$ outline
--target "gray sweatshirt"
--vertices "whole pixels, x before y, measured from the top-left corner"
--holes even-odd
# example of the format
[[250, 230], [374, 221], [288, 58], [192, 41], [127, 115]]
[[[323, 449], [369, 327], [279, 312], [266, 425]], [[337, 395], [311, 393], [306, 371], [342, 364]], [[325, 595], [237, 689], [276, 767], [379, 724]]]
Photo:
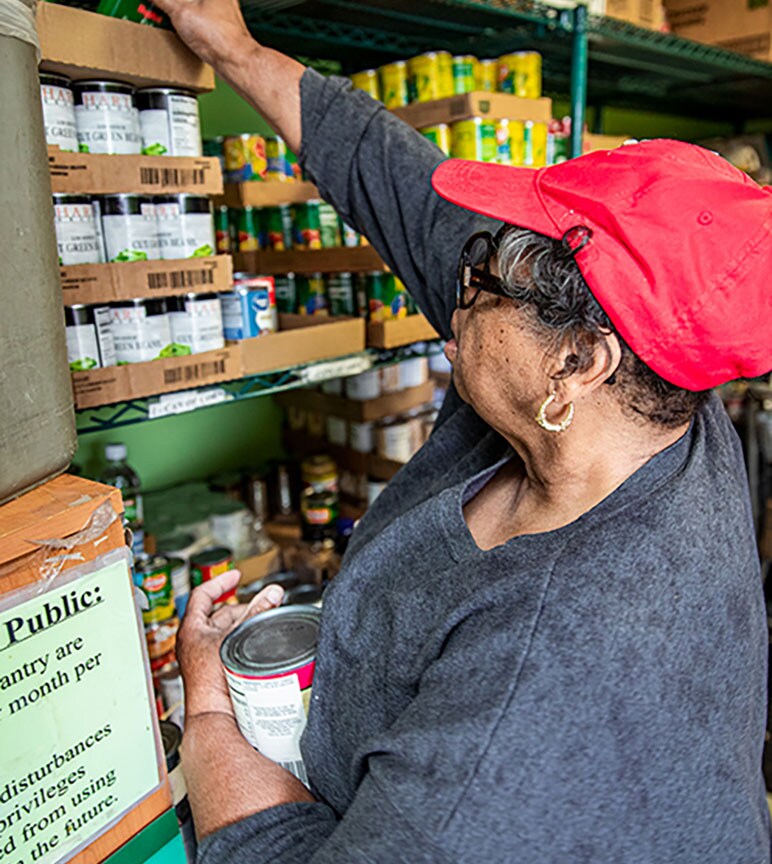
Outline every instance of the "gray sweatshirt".
[[[568, 526], [547, 533], [517, 537], [489, 551], [481, 551], [471, 537], [461, 509], [514, 451], [468, 407], [452, 396], [430, 441], [389, 485], [356, 529], [342, 571], [326, 593], [313, 699], [302, 749], [318, 803], [277, 806], [219, 831], [200, 844], [203, 862], [306, 864], [497, 862], [512, 864], [761, 864], [770, 860], [768, 815], [760, 766], [766, 709], [766, 627], [758, 562], [739, 442], [717, 397], [711, 400], [678, 442], [653, 458], [604, 501]], [[430, 173], [443, 156], [433, 146], [347, 83], [307, 72], [302, 80], [303, 163], [325, 197], [368, 238], [409, 287], [438, 331], [447, 334], [454, 301], [454, 265], [463, 240], [487, 221], [444, 202], [430, 190]]]

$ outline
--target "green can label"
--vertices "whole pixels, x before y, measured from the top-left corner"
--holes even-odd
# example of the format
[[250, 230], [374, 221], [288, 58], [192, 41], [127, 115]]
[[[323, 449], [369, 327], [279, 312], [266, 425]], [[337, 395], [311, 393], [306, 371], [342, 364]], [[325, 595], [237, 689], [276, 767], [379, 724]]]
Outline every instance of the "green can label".
[[245, 207], [239, 211], [238, 222], [238, 251], [243, 252], [258, 251], [260, 248], [260, 221], [259, 210], [252, 207]]
[[393, 274], [384, 272], [375, 272], [368, 274], [366, 286], [369, 312], [369, 319], [373, 322], [381, 322], [407, 316], [407, 294], [404, 284], [395, 278]]
[[148, 608], [142, 611], [143, 623], [149, 624], [165, 620], [174, 616], [175, 612], [169, 563], [162, 558], [157, 564], [149, 563], [147, 570], [136, 572], [135, 581], [141, 589], [147, 600]]
[[290, 205], [282, 205], [275, 207], [267, 208], [265, 212], [266, 243], [269, 248], [275, 251], [284, 251], [292, 248], [293, 244], [292, 229], [293, 223]]
[[336, 248], [342, 245], [340, 222], [337, 212], [331, 205], [322, 201], [319, 205], [320, 237], [322, 248]]
[[325, 315], [329, 314], [324, 276], [319, 273], [308, 277], [296, 277], [297, 285], [298, 313], [308, 315]]
[[283, 276], [278, 275], [274, 277], [275, 285], [277, 311], [281, 313], [288, 313], [290, 314], [298, 312], [298, 303], [296, 281], [295, 277], [291, 273]]
[[296, 248], [304, 250], [322, 249], [320, 214], [320, 201], [310, 201], [294, 207], [293, 238]]
[[328, 278], [327, 292], [329, 300], [330, 312], [333, 316], [337, 315], [353, 317], [357, 315], [357, 306], [352, 273], [330, 274]]

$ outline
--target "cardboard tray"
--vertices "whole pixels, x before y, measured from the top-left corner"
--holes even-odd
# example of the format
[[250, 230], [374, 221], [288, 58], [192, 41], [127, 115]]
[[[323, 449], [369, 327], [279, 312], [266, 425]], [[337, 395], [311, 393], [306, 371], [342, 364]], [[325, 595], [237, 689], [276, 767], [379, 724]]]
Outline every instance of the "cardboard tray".
[[234, 254], [234, 270], [269, 275], [292, 273], [298, 274], [383, 271], [387, 267], [373, 247], [367, 245], [355, 247], [343, 247], [315, 250], [260, 251]]
[[356, 422], [366, 422], [401, 413], [432, 401], [434, 386], [430, 380], [419, 386], [384, 395], [375, 399], [362, 401], [353, 400], [341, 396], [329, 395], [319, 391], [306, 389], [287, 391], [276, 396], [277, 400], [283, 407], [295, 407], [314, 413], [329, 415]]
[[187, 157], [70, 153], [50, 145], [48, 154], [53, 194], [100, 194], [129, 193], [155, 195], [170, 193], [186, 193], [215, 196], [223, 191], [222, 171], [219, 159], [212, 157]]
[[420, 128], [440, 124], [449, 124], [477, 116], [493, 119], [507, 118], [514, 120], [548, 123], [552, 116], [552, 100], [546, 97], [535, 99], [526, 99], [508, 94], [483, 92], [481, 91], [427, 102], [414, 103], [405, 107], [393, 109], [394, 114], [415, 128]]
[[55, 72], [75, 79], [96, 78], [116, 79], [138, 86], [176, 86], [200, 92], [213, 91], [215, 84], [214, 71], [195, 56], [174, 33], [49, 2], [40, 2], [37, 11], [37, 25], [43, 57], [41, 68], [45, 71]]
[[231, 290], [233, 272], [231, 255], [221, 255], [194, 259], [77, 265], [60, 268], [64, 305], [105, 303], [142, 297], [149, 298], [182, 294], [189, 291], [206, 292], [227, 292]]
[[113, 403], [218, 383], [242, 377], [240, 345], [228, 345], [224, 349], [181, 357], [157, 359], [149, 362], [119, 366], [114, 366], [73, 373], [72, 378], [76, 409], [90, 408]]
[[249, 183], [231, 184], [226, 184], [224, 195], [215, 203], [227, 205], [232, 208], [241, 208], [249, 206], [258, 207], [269, 207], [284, 204], [296, 204], [321, 198], [318, 188], [310, 182], [292, 182], [254, 181]]
[[367, 330], [367, 346], [386, 349], [395, 348], [419, 342], [440, 339], [439, 334], [422, 314], [414, 314], [404, 318], [391, 320], [379, 323], [369, 323]]

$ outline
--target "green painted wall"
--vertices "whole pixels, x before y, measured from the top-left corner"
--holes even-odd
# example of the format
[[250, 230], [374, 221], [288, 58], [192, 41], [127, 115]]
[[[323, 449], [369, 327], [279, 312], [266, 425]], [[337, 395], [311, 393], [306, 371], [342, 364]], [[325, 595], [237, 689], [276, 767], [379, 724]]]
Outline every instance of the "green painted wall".
[[255, 110], [218, 77], [215, 90], [199, 98], [202, 132], [204, 139], [219, 136], [236, 135], [246, 132], [254, 132], [260, 134], [272, 134], [271, 128]]

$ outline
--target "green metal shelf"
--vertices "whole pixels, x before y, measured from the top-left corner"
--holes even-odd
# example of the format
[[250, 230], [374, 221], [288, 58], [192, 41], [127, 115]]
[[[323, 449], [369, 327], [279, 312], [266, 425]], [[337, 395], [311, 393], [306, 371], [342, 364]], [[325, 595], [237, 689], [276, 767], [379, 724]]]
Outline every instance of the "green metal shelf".
[[[393, 364], [412, 357], [437, 355], [441, 350], [439, 342], [427, 342], [391, 350], [369, 349], [360, 353], [248, 377], [232, 381], [160, 396], [131, 400], [76, 412], [78, 434], [110, 430], [126, 426], [203, 410], [306, 386], [323, 381]], [[157, 416], [159, 406], [176, 403], [179, 410], [170, 410]], [[341, 374], [341, 364], [345, 364], [346, 371]], [[201, 404], [193, 404], [199, 396]], [[186, 402], [191, 407], [183, 407]]]

